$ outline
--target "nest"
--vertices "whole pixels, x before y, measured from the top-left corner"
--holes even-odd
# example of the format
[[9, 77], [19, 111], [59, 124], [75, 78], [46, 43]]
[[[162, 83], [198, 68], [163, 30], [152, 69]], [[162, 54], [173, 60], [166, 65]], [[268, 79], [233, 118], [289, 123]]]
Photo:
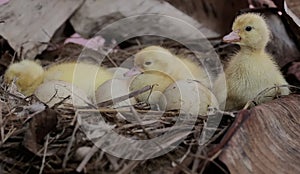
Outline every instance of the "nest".
[[[7, 91], [4, 87], [1, 91], [0, 116], [0, 130], [1, 136], [0, 149], [0, 170], [4, 173], [72, 173], [76, 172], [93, 173], [164, 173], [168, 172], [175, 173], [187, 173], [217, 171], [221, 173], [227, 173], [225, 167], [216, 160], [217, 153], [210, 153], [220, 141], [224, 133], [233, 121], [231, 113], [225, 113], [218, 128], [208, 127], [207, 116], [199, 116], [195, 118], [190, 118], [175, 111], [162, 112], [151, 110], [146, 105], [132, 106], [128, 108], [115, 109], [108, 106], [79, 109], [62, 102], [53, 107], [49, 108], [42, 104], [33, 96], [26, 98], [18, 96], [15, 91]], [[146, 46], [142, 39], [135, 38], [120, 44], [103, 60], [103, 64], [108, 67], [118, 66], [127, 58], [133, 55]], [[44, 53], [38, 57], [43, 65], [54, 65], [54, 57], [57, 62], [71, 61], [76, 60], [83, 47], [73, 44], [68, 44]], [[123, 152], [127, 159], [117, 157], [98, 147], [105, 147], [105, 143], [99, 144], [98, 140], [106, 136], [108, 131], [112, 131], [118, 135], [130, 141], [141, 140], [145, 141], [154, 139], [158, 137], [163, 137], [159, 145], [147, 144], [152, 147], [152, 153], [145, 153], [143, 145], [138, 145], [134, 143], [125, 143], [121, 138], [110, 142], [111, 150]], [[170, 49], [176, 54], [182, 54], [193, 59], [195, 55], [185, 47], [176, 42], [164, 39], [155, 39], [146, 42], [152, 44], [158, 44]], [[210, 40], [218, 54], [224, 59], [227, 47], [219, 44], [219, 39]], [[210, 133], [214, 132], [213, 136], [203, 144], [199, 145], [201, 135]], [[213, 118], [218, 116], [219, 111], [212, 111], [209, 117]], [[127, 151], [123, 149], [141, 149], [140, 153]], [[184, 123], [185, 126], [177, 126], [177, 122]], [[129, 160], [134, 157], [139, 160]], [[198, 54], [204, 55], [205, 51]], [[106, 140], [112, 140], [110, 136]], [[139, 94], [135, 92], [132, 96]], [[126, 155], [136, 153], [132, 156]]]

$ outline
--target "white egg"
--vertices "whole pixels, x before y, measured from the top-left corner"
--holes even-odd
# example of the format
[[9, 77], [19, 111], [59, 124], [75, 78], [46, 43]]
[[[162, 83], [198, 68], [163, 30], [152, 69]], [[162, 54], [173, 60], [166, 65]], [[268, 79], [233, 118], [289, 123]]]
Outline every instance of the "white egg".
[[36, 89], [34, 93], [37, 98], [44, 103], [51, 107], [56, 104], [62, 101], [69, 96], [70, 96], [70, 98], [65, 100], [63, 103], [66, 103], [71, 104], [75, 106], [88, 106], [88, 104], [86, 103], [90, 103], [86, 93], [81, 89], [67, 82], [55, 80], [50, 80], [52, 81], [47, 81], [42, 84]]
[[160, 98], [159, 104], [160, 108], [164, 108], [167, 110], [179, 110], [184, 113], [194, 114], [201, 115], [207, 115], [208, 107], [213, 107], [218, 108], [218, 103], [213, 93], [207, 88], [203, 85], [197, 81], [193, 80], [180, 80], [172, 84], [167, 88], [166, 88], [164, 92], [164, 96]]
[[[129, 88], [129, 81], [125, 79], [112, 79], [107, 81], [98, 87], [95, 93], [95, 97], [96, 103], [100, 103], [106, 101], [129, 94], [130, 93]], [[114, 107], [126, 106], [136, 104], [136, 100], [134, 98], [130, 98], [130, 99], [125, 100], [114, 104]]]

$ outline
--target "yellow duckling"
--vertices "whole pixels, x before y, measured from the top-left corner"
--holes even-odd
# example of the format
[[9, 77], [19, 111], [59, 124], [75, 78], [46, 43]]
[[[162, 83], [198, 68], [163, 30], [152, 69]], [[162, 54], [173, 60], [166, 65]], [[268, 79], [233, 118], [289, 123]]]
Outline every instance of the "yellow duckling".
[[[238, 16], [235, 20], [232, 27], [232, 32], [223, 38], [225, 42], [238, 44], [241, 48], [239, 52], [235, 55], [234, 55], [229, 63], [225, 73], [227, 89], [226, 110], [240, 109], [249, 101], [253, 99], [262, 91], [267, 88], [274, 87], [274, 85], [287, 85], [287, 83], [273, 59], [272, 56], [266, 53], [265, 49], [270, 37], [270, 32], [266, 23], [263, 17], [257, 14], [252, 13], [249, 13]], [[272, 99], [276, 94], [288, 95], [290, 91], [287, 87], [276, 89], [270, 91], [264, 95], [261, 100], [256, 102], [261, 103]], [[217, 80], [214, 86], [217, 98], [221, 101], [225, 101], [224, 97], [220, 96], [222, 85], [222, 80], [218, 79]]]
[[185, 58], [179, 58], [178, 56], [174, 55], [168, 50], [159, 46], [150, 46], [143, 49], [135, 55], [134, 64], [135, 65], [131, 70], [124, 74], [126, 76], [131, 76], [136, 75], [149, 70], [154, 71], [158, 71], [166, 74], [176, 81], [179, 80], [187, 80], [185, 79], [197, 80], [207, 87], [211, 86], [210, 85], [208, 77], [204, 69], [200, 67], [197, 63]]
[[108, 72], [105, 68], [85, 63], [79, 63], [74, 62], [70, 63], [63, 63], [56, 65], [52, 66], [48, 69], [46, 70], [45, 75], [45, 79], [46, 81], [53, 80], [60, 80], [71, 83], [84, 90], [88, 96], [92, 96], [97, 88], [106, 81], [112, 79], [113, 75], [112, 73]]
[[146, 92], [137, 96], [136, 99], [141, 102], [147, 102], [150, 104], [154, 105], [158, 104], [160, 98], [165, 89], [171, 84], [175, 82], [174, 80], [167, 75], [161, 72], [157, 71], [150, 70], [136, 76], [135, 77], [131, 82], [129, 87], [130, 91], [135, 91], [140, 89], [148, 85], [154, 85], [151, 91]]
[[89, 64], [83, 63], [63, 63], [56, 65], [52, 66], [46, 70], [43, 69], [42, 66], [35, 62], [30, 60], [25, 60], [13, 64], [9, 66], [5, 73], [5, 82], [8, 83], [15, 79], [16, 84], [20, 92], [27, 96], [33, 94], [37, 87], [45, 81], [55, 80], [59, 80], [71, 83], [82, 89], [89, 95], [93, 95], [98, 86], [99, 86], [106, 81], [112, 78], [112, 73], [107, 72], [105, 68]]
[[12, 82], [15, 78], [15, 83], [19, 91], [23, 94], [27, 96], [31, 95], [40, 84], [43, 83], [44, 77], [44, 70], [41, 65], [33, 61], [28, 60], [24, 60], [18, 63], [11, 64], [6, 71], [4, 77], [4, 81], [8, 84]]

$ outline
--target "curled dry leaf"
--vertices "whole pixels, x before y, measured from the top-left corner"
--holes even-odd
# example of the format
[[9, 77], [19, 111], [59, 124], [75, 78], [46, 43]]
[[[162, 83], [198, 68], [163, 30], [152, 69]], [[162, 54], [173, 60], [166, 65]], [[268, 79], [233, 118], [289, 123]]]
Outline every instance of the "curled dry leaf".
[[27, 129], [24, 137], [23, 144], [27, 149], [39, 156], [43, 155], [39, 152], [43, 146], [44, 138], [46, 135], [55, 129], [57, 124], [58, 118], [57, 119], [58, 114], [54, 110], [47, 108], [46, 110], [33, 116], [31, 120], [29, 121]]
[[81, 0], [77, 1], [69, 0], [62, 1], [58, 0], [48, 1], [43, 1], [43, 3], [39, 0], [25, 1], [21, 3], [16, 0], [10, 0], [9, 2], [0, 6], [0, 14], [2, 23], [0, 23], [0, 35], [4, 37], [8, 41], [11, 46], [18, 54], [24, 58], [33, 59], [37, 55], [47, 48], [47, 44], [56, 31], [74, 12], [80, 6], [83, 1]]
[[[178, 10], [168, 3], [164, 1], [152, 0], [131, 0], [130, 3], [125, 3], [121, 0], [113, 0], [115, 1], [107, 0], [98, 1], [90, 0], [86, 0], [82, 6], [73, 16], [70, 21], [76, 32], [85, 37], [90, 37], [97, 33], [107, 25], [118, 21], [118, 24], [123, 24], [105, 33], [101, 30], [101, 35], [105, 38], [120, 40], [129, 36], [136, 35], [134, 36], [144, 35], [144, 33], [161, 33], [165, 32], [164, 28], [168, 28], [168, 33], [172, 39], [180, 36], [184, 36], [184, 38], [195, 39], [196, 33], [189, 32], [187, 27], [184, 25], [173, 27], [169, 27], [174, 25], [174, 21], [167, 20], [159, 15], [164, 15], [172, 17], [186, 22], [196, 27], [206, 36], [210, 37], [217, 36], [217, 33], [212, 30], [208, 29], [189, 16]], [[131, 23], [131, 20], [125, 19], [128, 20], [124, 25], [120, 19], [128, 17], [134, 18], [139, 15], [142, 17], [134, 19], [135, 23]], [[145, 14], [157, 14], [157, 18], [149, 17], [145, 17]], [[116, 26], [116, 22], [115, 25], [109, 26], [111, 27]], [[139, 22], [135, 21], [139, 18]]]
[[247, 174], [258, 173], [263, 174], [280, 173], [291, 174], [300, 173], [300, 124], [300, 119], [299, 115], [300, 111], [299, 104], [300, 106], [300, 95], [290, 95], [255, 107], [248, 111], [240, 114], [250, 114], [248, 118], [235, 133], [221, 153], [220, 158], [227, 166], [231, 174]]

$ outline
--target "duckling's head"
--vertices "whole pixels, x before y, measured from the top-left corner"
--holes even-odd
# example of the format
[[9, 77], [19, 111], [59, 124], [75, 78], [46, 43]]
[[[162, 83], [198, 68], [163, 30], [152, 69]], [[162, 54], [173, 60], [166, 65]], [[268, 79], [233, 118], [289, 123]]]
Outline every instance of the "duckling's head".
[[11, 83], [14, 79], [19, 91], [25, 95], [27, 96], [32, 94], [39, 85], [43, 82], [44, 76], [44, 70], [41, 65], [33, 61], [29, 60], [23, 60], [23, 61], [10, 65], [6, 71], [4, 76], [4, 80], [7, 84]]
[[123, 75], [126, 76], [131, 76], [139, 74], [146, 71], [158, 71], [166, 73], [170, 73], [168, 72], [167, 71], [169, 66], [176, 60], [170, 51], [161, 47], [157, 46], [150, 46], [143, 49], [135, 55], [134, 60], [134, 67], [128, 72]]
[[232, 29], [233, 30], [230, 34], [226, 35], [223, 39], [223, 41], [230, 43], [234, 43], [238, 44], [242, 47], [245, 47], [250, 48], [255, 50], [259, 50], [264, 49], [269, 40], [270, 34], [270, 32], [266, 23], [263, 17], [258, 14], [252, 13], [247, 13], [241, 15], [236, 18], [233, 24]]

